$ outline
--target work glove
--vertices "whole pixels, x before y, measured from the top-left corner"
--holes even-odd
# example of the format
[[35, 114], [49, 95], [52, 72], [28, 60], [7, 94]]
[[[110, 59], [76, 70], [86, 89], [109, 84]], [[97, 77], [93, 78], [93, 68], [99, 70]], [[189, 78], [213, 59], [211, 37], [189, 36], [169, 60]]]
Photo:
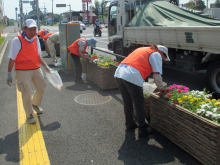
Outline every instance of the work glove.
[[7, 83], [10, 87], [11, 86], [12, 82], [11, 72], [8, 72], [7, 77]]
[[88, 61], [89, 62], [90, 61], [89, 57], [85, 59]]
[[44, 68], [45, 72], [50, 73], [51, 73], [51, 69], [52, 70], [47, 64]]
[[160, 74], [153, 74], [154, 81], [157, 87], [157, 89], [160, 89], [158, 90], [163, 91], [165, 88], [165, 86], [163, 82], [162, 78]]

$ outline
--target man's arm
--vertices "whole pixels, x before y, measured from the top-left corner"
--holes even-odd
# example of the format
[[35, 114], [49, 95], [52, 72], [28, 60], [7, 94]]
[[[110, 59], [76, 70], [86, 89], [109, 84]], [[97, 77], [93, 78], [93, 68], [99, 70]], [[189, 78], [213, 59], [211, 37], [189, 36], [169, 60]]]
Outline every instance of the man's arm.
[[41, 56], [38, 56], [39, 61], [42, 66], [44, 67], [45, 71], [50, 73], [51, 69], [43, 60]]
[[162, 77], [160, 73], [158, 72], [153, 72], [153, 75], [154, 81], [157, 87], [160, 91], [163, 91], [165, 89], [165, 85], [164, 85]]
[[81, 57], [85, 59], [89, 57], [85, 55], [86, 54], [82, 52], [84, 51], [79, 51], [80, 58]]
[[11, 72], [14, 65], [14, 59], [13, 61], [10, 57], [8, 65], [8, 72]]

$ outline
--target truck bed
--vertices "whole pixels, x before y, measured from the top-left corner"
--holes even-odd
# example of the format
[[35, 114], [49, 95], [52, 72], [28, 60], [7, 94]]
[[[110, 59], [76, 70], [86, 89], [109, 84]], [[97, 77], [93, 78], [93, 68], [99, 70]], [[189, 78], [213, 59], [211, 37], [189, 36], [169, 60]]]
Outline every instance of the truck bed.
[[160, 26], [149, 27], [145, 26], [147, 27], [125, 27], [124, 30], [124, 37], [123, 39], [124, 47], [130, 47], [132, 44], [149, 45], [153, 43], [160, 44], [170, 48], [198, 51], [216, 53], [214, 54], [219, 54], [220, 52], [220, 26], [207, 26], [179, 27], [158, 27]]

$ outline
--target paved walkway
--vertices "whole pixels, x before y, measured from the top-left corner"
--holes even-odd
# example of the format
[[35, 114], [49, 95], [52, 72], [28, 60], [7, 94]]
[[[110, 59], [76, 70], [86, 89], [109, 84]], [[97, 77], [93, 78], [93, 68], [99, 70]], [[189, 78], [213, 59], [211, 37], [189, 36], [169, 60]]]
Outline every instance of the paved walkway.
[[[52, 59], [48, 58], [44, 51], [42, 56], [47, 64], [58, 71], [62, 79], [64, 85], [61, 91], [56, 90], [47, 80], [47, 85], [41, 107], [44, 109], [44, 114], [40, 116], [34, 116], [37, 120], [37, 124], [33, 125], [26, 124], [24, 117], [24, 113], [20, 94], [16, 88], [14, 76], [14, 70], [12, 74], [13, 80], [13, 84], [10, 88], [6, 83], [8, 56], [12, 40], [12, 34], [15, 36], [17, 33], [11, 33], [12, 27], [8, 27], [4, 29], [10, 33], [7, 38], [8, 44], [5, 50], [0, 67], [0, 108], [0, 164], [5, 165], [32, 164], [75, 165], [88, 165], [86, 164], [107, 165], [140, 165], [144, 164], [148, 165], [157, 164], [182, 164], [199, 165], [200, 163], [178, 147], [156, 132], [148, 137], [139, 139], [137, 136], [137, 130], [128, 132], [125, 132], [123, 108], [123, 104], [119, 90], [115, 90], [103, 91], [98, 87], [89, 81], [86, 85], [75, 84], [73, 75], [66, 75], [60, 68], [51, 66]], [[94, 104], [87, 104], [83, 99], [87, 100]]]

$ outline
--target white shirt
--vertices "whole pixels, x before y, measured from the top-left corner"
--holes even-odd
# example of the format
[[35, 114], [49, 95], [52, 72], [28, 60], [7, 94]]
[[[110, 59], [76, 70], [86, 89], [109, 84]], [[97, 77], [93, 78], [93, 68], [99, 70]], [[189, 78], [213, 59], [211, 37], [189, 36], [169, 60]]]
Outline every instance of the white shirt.
[[[143, 83], [144, 81], [139, 71], [135, 68], [131, 66], [124, 64], [120, 64], [122, 65], [119, 65], [115, 73], [114, 77], [120, 78], [125, 80], [138, 86], [143, 87]], [[149, 62], [154, 73], [155, 72], [160, 72], [158, 73], [162, 74], [162, 59], [161, 55], [157, 52], [153, 52], [149, 57]]]
[[79, 47], [79, 51], [84, 51], [86, 44], [87, 43], [83, 40], [79, 40], [77, 43]]
[[[10, 59], [15, 60], [18, 54], [21, 49], [21, 42], [19, 38], [17, 37], [15, 37], [12, 42], [11, 49], [10, 47], [10, 52], [8, 58], [12, 58]], [[38, 56], [41, 56], [42, 55], [41, 48], [38, 37], [36, 37], [37, 44], [38, 50]], [[33, 42], [34, 40], [34, 38], [30, 39], [28, 39], [25, 35], [25, 39], [29, 42]]]
[[59, 41], [59, 32], [57, 32], [53, 34], [48, 37], [51, 41], [55, 43]]

